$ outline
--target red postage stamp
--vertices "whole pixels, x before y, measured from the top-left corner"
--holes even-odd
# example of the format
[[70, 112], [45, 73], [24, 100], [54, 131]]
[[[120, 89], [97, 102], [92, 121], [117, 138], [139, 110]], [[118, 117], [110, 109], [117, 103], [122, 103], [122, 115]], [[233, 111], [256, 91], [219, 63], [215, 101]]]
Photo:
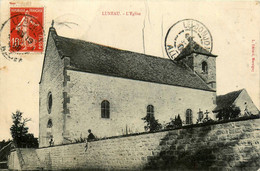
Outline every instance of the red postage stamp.
[[32, 8], [34, 7], [11, 7], [10, 10], [10, 52], [43, 52], [44, 33], [43, 25], [44, 19], [44, 8], [42, 7]]

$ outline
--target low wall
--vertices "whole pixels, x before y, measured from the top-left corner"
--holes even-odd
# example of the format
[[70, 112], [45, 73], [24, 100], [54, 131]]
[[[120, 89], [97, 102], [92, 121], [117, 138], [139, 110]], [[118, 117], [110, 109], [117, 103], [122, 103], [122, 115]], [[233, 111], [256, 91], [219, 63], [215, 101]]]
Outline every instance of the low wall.
[[37, 149], [36, 152], [45, 169], [78, 169], [82, 168], [89, 169], [119, 169], [125, 170], [158, 169], [205, 170], [239, 170], [257, 170], [260, 166], [260, 119], [249, 120], [233, 122], [197, 127], [193, 127], [154, 133], [150, 133], [139, 135], [101, 140], [88, 143], [88, 148], [85, 152], [85, 143], [74, 144]]
[[21, 170], [21, 167], [19, 159], [16, 151], [14, 150], [13, 149], [10, 153], [9, 157], [8, 158], [8, 168], [14, 170]]

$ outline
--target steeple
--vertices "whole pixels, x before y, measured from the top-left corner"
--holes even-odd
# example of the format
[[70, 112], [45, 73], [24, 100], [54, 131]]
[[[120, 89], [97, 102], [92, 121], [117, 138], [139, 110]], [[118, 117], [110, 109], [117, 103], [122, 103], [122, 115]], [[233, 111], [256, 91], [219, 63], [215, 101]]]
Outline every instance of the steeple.
[[193, 53], [201, 54], [213, 57], [217, 57], [218, 56], [211, 53], [202, 47], [194, 41], [192, 37], [189, 38], [189, 42], [188, 44], [175, 59], [177, 61], [178, 61], [192, 54]]
[[211, 88], [215, 90], [216, 90], [216, 59], [217, 55], [215, 55], [208, 51], [193, 40], [192, 37], [189, 37], [189, 42], [188, 44], [175, 59], [176, 62], [180, 62], [183, 63], [192, 70]]

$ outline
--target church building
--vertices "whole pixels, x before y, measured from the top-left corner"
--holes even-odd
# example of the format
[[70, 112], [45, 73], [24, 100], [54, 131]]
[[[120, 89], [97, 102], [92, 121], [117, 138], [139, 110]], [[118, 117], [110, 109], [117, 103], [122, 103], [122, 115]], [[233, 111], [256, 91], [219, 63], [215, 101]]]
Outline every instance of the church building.
[[144, 128], [145, 124], [142, 118], [148, 114], [153, 115], [161, 124], [166, 123], [179, 114], [185, 125], [188, 124], [196, 123], [199, 111], [212, 111], [216, 106], [216, 56], [204, 49], [192, 40], [189, 43], [175, 60], [167, 59], [109, 47], [85, 41], [62, 37], [58, 35], [53, 26], [49, 30], [42, 71], [40, 83], [39, 98], [39, 147], [49, 146], [49, 140], [53, 137], [55, 145], [69, 143], [73, 142], [77, 139], [87, 137], [89, 128], [98, 137], [106, 137], [120, 135], [127, 133], [145, 132]]

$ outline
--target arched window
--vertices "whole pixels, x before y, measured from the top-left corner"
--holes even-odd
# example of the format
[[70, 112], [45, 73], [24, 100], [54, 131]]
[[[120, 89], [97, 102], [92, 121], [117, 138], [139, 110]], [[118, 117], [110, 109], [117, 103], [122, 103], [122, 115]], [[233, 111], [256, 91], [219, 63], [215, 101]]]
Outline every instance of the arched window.
[[109, 101], [105, 100], [103, 102], [102, 100], [101, 107], [101, 118], [110, 118], [110, 105]]
[[154, 116], [154, 106], [152, 105], [148, 105], [147, 108], [147, 116], [151, 116], [149, 117]]
[[52, 121], [53, 120], [49, 119], [47, 124], [47, 128], [51, 128], [53, 125]]
[[48, 94], [47, 101], [47, 106], [48, 112], [50, 115], [52, 106], [53, 103], [52, 94], [50, 91]]
[[207, 62], [203, 61], [202, 64], [202, 69], [203, 73], [208, 73], [208, 66]]
[[191, 109], [187, 109], [186, 112], [186, 124], [192, 124], [192, 110]]

